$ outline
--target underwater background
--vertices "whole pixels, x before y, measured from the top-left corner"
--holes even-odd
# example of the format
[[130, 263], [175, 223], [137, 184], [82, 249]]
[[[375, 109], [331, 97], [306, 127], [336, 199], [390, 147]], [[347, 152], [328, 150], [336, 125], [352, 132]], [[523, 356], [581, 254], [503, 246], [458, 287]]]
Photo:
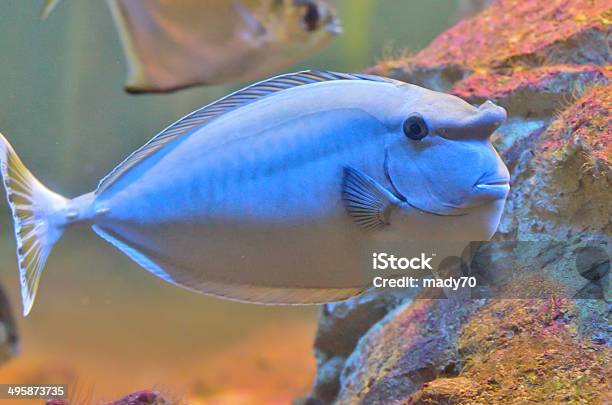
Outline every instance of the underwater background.
[[[258, 306], [219, 300], [171, 286], [146, 272], [85, 228], [70, 231], [51, 256], [40, 287], [37, 304], [28, 319], [19, 318], [20, 355], [0, 367], [1, 383], [68, 383], [84, 397], [107, 401], [136, 390], [155, 387], [195, 403], [213, 398], [222, 403], [286, 403], [310, 390], [316, 364], [311, 352], [318, 308]], [[122, 88], [125, 70], [120, 44], [104, 1], [67, 1], [43, 23], [38, 19], [40, 1], [4, 1], [0, 13], [0, 128], [35, 175], [51, 189], [72, 197], [94, 189], [98, 181], [127, 155], [173, 121], [241, 86], [201, 87], [166, 95], [127, 95]], [[344, 33], [316, 55], [290, 70], [309, 68], [357, 72], [385, 57], [420, 49], [455, 22], [458, 8], [456, 1], [382, 0], [337, 0], [338, 13], [343, 22]], [[0, 204], [0, 282], [9, 296], [16, 314], [20, 313], [19, 286], [10, 214], [3, 195]]]

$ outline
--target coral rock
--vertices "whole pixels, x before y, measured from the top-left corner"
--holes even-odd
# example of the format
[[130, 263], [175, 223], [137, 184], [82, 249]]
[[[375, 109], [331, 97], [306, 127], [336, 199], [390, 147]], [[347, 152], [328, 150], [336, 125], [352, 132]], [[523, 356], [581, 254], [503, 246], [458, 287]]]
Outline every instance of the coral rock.
[[437, 38], [426, 48], [410, 58], [382, 62], [369, 71], [428, 86], [438, 90], [448, 90], [453, 83], [473, 73], [494, 69], [503, 69], [518, 65], [536, 66], [547, 64], [589, 64], [604, 65], [610, 63], [609, 40], [609, 26], [612, 20], [612, 8], [608, 0], [551, 0], [547, 1], [529, 0], [499, 0], [490, 7], [475, 17], [461, 22]]
[[[131, 394], [119, 400], [105, 404], [108, 405], [170, 405], [174, 402], [169, 401], [156, 392], [149, 390], [143, 390]], [[64, 400], [54, 399], [46, 402], [46, 405], [81, 405], [82, 401], [76, 399], [73, 404], [73, 400]], [[82, 405], [86, 405], [84, 401]]]
[[140, 391], [129, 395], [117, 401], [110, 403], [106, 405], [168, 405], [171, 403], [165, 399], [155, 392], [147, 390], [143, 391]]
[[370, 291], [362, 295], [346, 301], [324, 305], [321, 310], [319, 323], [314, 345], [318, 368], [311, 401], [317, 400], [326, 403], [336, 398], [339, 388], [339, 379], [345, 360], [353, 351], [360, 337], [373, 325], [381, 319], [390, 311], [407, 298], [401, 295], [399, 290], [392, 289], [384, 292], [378, 291]]
[[438, 90], [451, 92], [475, 104], [490, 98], [508, 109], [509, 118], [492, 139], [510, 171], [512, 184], [502, 219], [493, 243], [483, 244], [472, 264], [478, 269], [487, 271], [500, 295], [487, 301], [423, 300], [390, 302], [384, 309], [369, 307], [377, 298], [351, 301], [346, 317], [323, 312], [317, 346], [319, 373], [312, 397], [324, 404], [402, 404], [609, 403], [609, 362], [612, 355], [612, 331], [609, 326], [610, 306], [610, 267], [612, 224], [612, 101], [610, 35], [612, 4], [607, 0], [500, 0], [473, 18], [459, 23], [415, 55], [382, 62], [368, 71]]
[[410, 303], [402, 305], [392, 312], [362, 337], [356, 349], [348, 359], [341, 377], [341, 389], [336, 401], [337, 404], [376, 403], [392, 404], [401, 400], [416, 390], [424, 383], [443, 375], [455, 375], [461, 368], [460, 359], [455, 343], [462, 325], [468, 320], [470, 315], [483, 303], [479, 300], [418, 299]]
[[612, 221], [610, 217], [612, 194], [612, 118], [610, 114], [612, 106], [611, 85], [594, 87], [559, 115], [537, 139], [522, 165], [512, 173], [514, 184], [500, 229], [504, 233], [518, 239], [540, 239], [544, 236], [565, 239], [580, 232], [605, 235], [612, 235]]
[[572, 102], [574, 97], [586, 88], [596, 83], [604, 84], [608, 82], [612, 72], [605, 68], [593, 65], [556, 65], [539, 67], [531, 69], [518, 69], [508, 72], [485, 71], [480, 73], [475, 73], [454, 85], [450, 92], [472, 103], [479, 104], [487, 100], [491, 100], [507, 109], [510, 116], [550, 116]]
[[433, 404], [442, 405], [452, 405], [464, 403], [474, 397], [478, 390], [478, 385], [472, 381], [464, 377], [457, 377], [455, 378], [443, 378], [424, 384], [422, 389], [417, 392], [416, 394], [402, 405], [429, 405]]

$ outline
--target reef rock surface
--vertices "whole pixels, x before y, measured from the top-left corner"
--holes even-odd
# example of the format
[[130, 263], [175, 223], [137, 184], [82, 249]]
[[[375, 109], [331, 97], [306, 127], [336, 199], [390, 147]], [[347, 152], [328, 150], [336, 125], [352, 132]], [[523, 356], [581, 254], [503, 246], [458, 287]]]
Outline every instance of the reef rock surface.
[[[107, 405], [182, 405], [179, 401], [165, 399], [162, 395], [154, 391], [148, 390], [143, 390], [130, 394], [119, 400], [104, 404]], [[46, 402], [46, 405], [88, 405], [96, 402], [88, 397], [88, 399], [76, 398], [77, 399], [63, 400], [50, 400]]]
[[475, 104], [489, 99], [507, 108], [510, 118], [494, 135], [494, 143], [511, 171], [512, 188], [498, 232], [493, 241], [478, 248], [472, 266], [486, 272], [497, 294], [465, 300], [419, 298], [397, 292], [373, 292], [346, 302], [326, 305], [322, 309], [315, 349], [319, 370], [308, 404], [418, 404], [605, 403], [610, 401], [610, 362], [612, 355], [610, 268], [612, 224], [612, 70], [610, 63], [612, 5], [609, 0], [498, 0], [482, 13], [451, 28], [414, 56], [381, 62], [367, 71], [457, 95]]

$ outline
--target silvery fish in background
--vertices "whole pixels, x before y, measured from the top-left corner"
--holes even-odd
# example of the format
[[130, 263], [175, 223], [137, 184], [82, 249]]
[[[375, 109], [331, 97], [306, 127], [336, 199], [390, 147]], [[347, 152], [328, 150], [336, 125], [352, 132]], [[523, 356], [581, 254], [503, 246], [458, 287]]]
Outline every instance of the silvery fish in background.
[[100, 182], [96, 190], [71, 200], [48, 190], [27, 170], [7, 141], [0, 136], [0, 165], [15, 223], [24, 313], [30, 312], [42, 270], [52, 248], [67, 228], [78, 223], [90, 224], [95, 232], [148, 271], [169, 282], [203, 293], [242, 301], [275, 304], [312, 304], [340, 300], [356, 295], [367, 287], [360, 272], [360, 248], [363, 243], [382, 236], [396, 236], [404, 240], [488, 240], [496, 230], [509, 188], [509, 173], [488, 139], [507, 117], [504, 109], [488, 101], [477, 108], [456, 97], [377, 76], [307, 71], [280, 76], [257, 83], [193, 112], [171, 125], [127, 158]]
[[[122, 44], [128, 70], [125, 88], [127, 92], [167, 92], [198, 85], [230, 83], [250, 81], [271, 75], [304, 59], [322, 47], [342, 31], [333, 5], [327, 0], [107, 0]], [[60, 0], [49, 0], [43, 15], [48, 14]]]
[[292, 65], [312, 54], [340, 32], [340, 25], [333, 8], [327, 0], [215, 0], [203, 2], [199, 0], [108, 0], [129, 67], [125, 89], [129, 92], [166, 92], [196, 85], [244, 82], [262, 78]]
[[11, 306], [8, 298], [2, 285], [0, 285], [0, 365], [7, 361], [19, 353], [19, 337], [17, 331], [17, 327]]

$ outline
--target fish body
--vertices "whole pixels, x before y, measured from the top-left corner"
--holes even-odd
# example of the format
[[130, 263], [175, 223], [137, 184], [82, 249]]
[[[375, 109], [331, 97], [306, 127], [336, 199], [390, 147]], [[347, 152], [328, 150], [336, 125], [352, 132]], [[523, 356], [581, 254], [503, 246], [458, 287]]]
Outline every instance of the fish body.
[[[199, 85], [208, 85], [250, 81], [267, 76], [290, 66], [304, 59], [321, 48], [342, 31], [340, 21], [330, 0], [208, 0], [204, 2], [200, 0], [107, 0], [124, 53], [127, 67], [126, 91], [132, 93], [169, 92]], [[60, 4], [62, 0], [46, 0], [41, 16], [44, 20]]]
[[248, 81], [262, 78], [289, 66], [308, 56], [320, 48], [340, 32], [340, 26], [332, 5], [326, 0], [214, 0], [204, 3], [199, 0], [107, 0], [117, 28], [128, 66], [128, 73], [125, 89], [130, 92], [166, 92], [196, 85]]
[[[44, 259], [67, 225], [83, 222], [147, 270], [169, 282], [201, 292], [242, 301], [283, 304], [320, 303], [348, 298], [368, 287], [359, 269], [363, 244], [381, 237], [393, 236], [406, 240], [489, 240], [497, 226], [508, 190], [508, 172], [488, 140], [490, 135], [505, 119], [505, 111], [489, 102], [476, 108], [455, 97], [381, 77], [307, 71], [278, 77], [255, 84], [184, 117], [137, 150], [104, 179], [95, 191], [69, 201], [47, 190], [32, 192], [41, 208], [32, 213], [31, 202], [14, 200], [28, 194], [28, 190], [15, 191], [23, 181], [11, 183], [10, 179], [28, 177], [31, 190], [43, 187], [34, 178], [7, 169], [3, 171], [16, 222], [16, 232], [21, 245], [18, 255], [25, 279], [24, 307], [30, 309], [36, 285], [27, 275], [37, 275], [43, 269], [29, 266], [28, 245], [35, 234], [39, 246], [50, 247], [40, 254]], [[12, 151], [5, 154], [3, 167], [23, 167]], [[33, 224], [32, 216], [44, 224], [45, 233], [23, 228], [23, 222]], [[19, 211], [17, 204], [30, 210]]]

